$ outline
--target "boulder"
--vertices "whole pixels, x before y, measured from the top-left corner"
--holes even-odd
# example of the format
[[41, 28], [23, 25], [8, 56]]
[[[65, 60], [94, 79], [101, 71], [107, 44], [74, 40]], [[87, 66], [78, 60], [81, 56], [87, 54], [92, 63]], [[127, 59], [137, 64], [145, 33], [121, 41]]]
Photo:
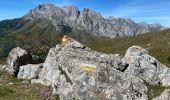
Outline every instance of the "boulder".
[[78, 43], [78, 45], [77, 46], [77, 42], [78, 41], [72, 40], [76, 42], [73, 42], [69, 45], [64, 46], [58, 45], [54, 48], [51, 48], [43, 65], [43, 67], [40, 72], [38, 76], [38, 80], [34, 79], [30, 82], [35, 83], [39, 83], [53, 87], [53, 93], [55, 94], [59, 94], [60, 98], [60, 100], [70, 100], [74, 99], [87, 100], [130, 100], [134, 99], [141, 100], [146, 100], [147, 98], [147, 88], [144, 83], [142, 79], [136, 77], [123, 72], [127, 69], [127, 65], [123, 64], [119, 56], [119, 55], [106, 54], [94, 51], [89, 48], [82, 48], [82, 44]]
[[164, 86], [170, 86], [170, 69], [163, 65], [159, 62], [153, 57], [148, 54], [148, 51], [141, 47], [137, 46], [131, 46], [133, 47], [129, 47], [123, 59], [122, 58], [123, 63], [127, 64], [129, 65], [127, 69], [126, 68], [125, 73], [127, 73], [131, 75], [136, 76], [143, 79], [150, 84], [155, 85], [160, 85], [160, 84]]
[[20, 68], [18, 75], [17, 74], [18, 79], [34, 79], [38, 78], [38, 75], [41, 70], [43, 64], [42, 63], [40, 64], [29, 64], [21, 66], [20, 66], [19, 70]]
[[6, 65], [0, 65], [0, 70], [2, 70], [6, 68]]
[[3, 65], [0, 65], [0, 70], [4, 69], [3, 68]]
[[17, 48], [12, 49], [8, 56], [7, 61], [7, 69], [11, 75], [16, 76], [17, 76], [19, 69], [20, 66], [25, 65], [31, 63], [31, 55], [25, 50], [19, 47], [15, 47]]

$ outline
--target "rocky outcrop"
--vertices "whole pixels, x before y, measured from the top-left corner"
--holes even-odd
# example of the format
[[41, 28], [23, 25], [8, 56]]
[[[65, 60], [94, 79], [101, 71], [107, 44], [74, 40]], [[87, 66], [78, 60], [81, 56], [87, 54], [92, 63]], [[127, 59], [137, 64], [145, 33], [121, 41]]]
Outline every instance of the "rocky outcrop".
[[127, 66], [123, 65], [122, 63], [119, 55], [114, 55], [110, 54], [110, 55], [97, 52], [96, 52], [85, 46], [81, 44], [77, 45], [78, 42], [72, 39], [73, 40], [63, 46], [58, 44], [55, 48], [51, 48], [45, 61], [43, 65], [43, 67], [39, 75], [37, 80], [32, 80], [32, 83], [41, 83], [45, 85], [51, 85], [53, 88], [53, 93], [55, 94], [59, 94], [61, 100], [83, 99], [86, 100], [105, 100], [105, 99], [109, 100], [113, 99], [118, 100], [116, 99], [125, 100], [137, 99], [140, 100], [146, 100], [147, 98], [147, 88], [144, 84], [143, 80], [137, 77], [132, 76], [127, 74], [123, 72], [126, 68]]
[[20, 65], [18, 76], [17, 74], [18, 79], [34, 79], [38, 78], [38, 75], [41, 69], [43, 64], [29, 64], [21, 66]]
[[25, 50], [19, 47], [15, 47], [17, 48], [12, 49], [9, 54], [7, 60], [7, 65], [4, 66], [9, 73], [14, 76], [18, 76], [17, 75], [19, 71], [20, 67], [21, 66], [29, 64], [36, 64], [41, 63], [41, 59], [37, 56], [35, 55], [31, 55]]
[[0, 70], [4, 69], [3, 68], [3, 65], [0, 64]]
[[[164, 87], [170, 87], [170, 69], [160, 63], [153, 57], [148, 54], [148, 51], [141, 47], [135, 46], [129, 47], [124, 57], [122, 59], [119, 54], [106, 54], [94, 51], [82, 44], [67, 36], [63, 36], [61, 44], [56, 45], [56, 47], [50, 49], [46, 59], [43, 64], [30, 64], [17, 66], [19, 69], [18, 78], [23, 79], [31, 79], [31, 83], [40, 83], [49, 86], [53, 87], [53, 94], [58, 94], [61, 100], [71, 100], [75, 99], [86, 100], [147, 100], [149, 96], [147, 95], [148, 91], [147, 84], [154, 85], [161, 85]], [[19, 63], [15, 61], [21, 58], [21, 56], [28, 54], [26, 51], [20, 48], [16, 48], [12, 50], [8, 59], [10, 62]], [[169, 89], [166, 89], [162, 94], [153, 100], [169, 100]], [[9, 63], [13, 66], [11, 68], [15, 68], [14, 64]], [[13, 60], [9, 60], [10, 57]]]
[[2, 70], [6, 68], [6, 65], [0, 65], [0, 70]]
[[129, 48], [126, 53], [124, 59], [123, 57], [123, 62], [129, 65], [125, 72], [126, 73], [128, 73], [134, 76], [135, 76], [139, 77], [143, 79], [147, 82], [153, 85], [158, 85], [160, 84], [167, 87], [170, 86], [170, 69], [168, 68], [164, 65], [163, 65], [159, 62], [153, 57], [149, 55], [148, 56], [148, 51], [147, 51], [141, 47], [137, 46], [133, 46]]
[[131, 19], [115, 18], [111, 17], [107, 18], [104, 18], [101, 14], [94, 11], [90, 9], [86, 8], [81, 11], [76, 7], [75, 6], [71, 6], [57, 7], [51, 4], [43, 4], [45, 5], [40, 5], [31, 11], [22, 18], [27, 19], [32, 19], [30, 20], [39, 19], [48, 19], [55, 27], [57, 31], [61, 30], [61, 26], [62, 26], [66, 29], [65, 30], [72, 32], [78, 29], [79, 30], [88, 32], [95, 36], [103, 36], [113, 38], [127, 36], [132, 36], [137, 35], [143, 33], [157, 31], [158, 31], [166, 28], [159, 24], [152, 24], [140, 23], [136, 23], [132, 20]]
[[161, 95], [155, 98], [152, 99], [154, 100], [170, 100], [170, 90], [168, 89], [166, 89]]
[[25, 65], [31, 63], [31, 55], [29, 55], [29, 53], [25, 50], [19, 47], [15, 47], [17, 48], [12, 49], [8, 56], [7, 61], [7, 68], [6, 68], [9, 72], [10, 74], [16, 76], [18, 74], [19, 68], [20, 66]]
[[119, 36], [131, 36], [138, 35], [144, 33], [150, 32], [157, 31], [165, 29], [166, 28], [159, 24], [154, 24], [140, 23], [136, 23], [132, 20], [128, 18], [126, 19], [120, 18], [116, 18], [110, 17], [106, 19], [112, 24], [114, 29], [118, 35]]

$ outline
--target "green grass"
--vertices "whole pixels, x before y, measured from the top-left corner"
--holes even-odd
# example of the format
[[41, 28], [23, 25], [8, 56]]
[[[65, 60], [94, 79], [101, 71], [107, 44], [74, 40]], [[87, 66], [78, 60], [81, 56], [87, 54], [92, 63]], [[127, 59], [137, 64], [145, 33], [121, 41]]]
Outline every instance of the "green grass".
[[6, 57], [2, 57], [4, 58], [0, 58], [0, 64], [6, 64]]
[[[40, 100], [44, 100], [45, 99], [41, 92], [42, 92], [42, 89], [47, 88], [49, 88], [50, 92], [51, 91], [53, 90], [49, 87], [44, 86], [40, 84], [32, 84], [28, 81], [30, 83], [22, 83], [23, 80], [22, 79], [18, 79], [10, 76], [6, 71], [0, 71], [0, 79], [1, 77], [0, 82], [1, 86], [0, 87], [0, 100], [38, 100], [36, 99]], [[51, 96], [50, 100], [58, 100], [55, 96]], [[11, 82], [15, 84], [11, 85], [9, 85], [7, 84]]]
[[146, 85], [148, 90], [147, 94], [148, 96], [148, 100], [151, 100], [156, 97], [160, 95], [161, 95], [161, 94], [166, 88], [161, 85], [150, 85], [149, 83], [145, 82], [145, 86]]
[[90, 40], [85, 43], [88, 46], [94, 50], [105, 53], [117, 54], [116, 53], [123, 55], [121, 56], [123, 57], [127, 49], [131, 46], [135, 45], [140, 46], [148, 50], [150, 55], [154, 57], [163, 64], [164, 64], [169, 67], [170, 67], [170, 29], [162, 31], [159, 32], [149, 33], [142, 34], [134, 37], [128, 37], [113, 39], [103, 38]]

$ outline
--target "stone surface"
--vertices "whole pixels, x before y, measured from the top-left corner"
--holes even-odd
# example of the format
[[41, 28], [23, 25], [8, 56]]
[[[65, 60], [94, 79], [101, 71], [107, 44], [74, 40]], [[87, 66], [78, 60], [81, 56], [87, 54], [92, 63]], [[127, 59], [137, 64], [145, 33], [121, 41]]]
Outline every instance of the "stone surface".
[[75, 6], [71, 6], [57, 7], [51, 4], [42, 4], [44, 5], [40, 5], [34, 9], [32, 9], [29, 13], [24, 16], [24, 19], [32, 19], [32, 20], [41, 18], [48, 19], [51, 21], [51, 22], [55, 27], [57, 31], [60, 30], [61, 30], [61, 25], [68, 29], [70, 29], [70, 33], [71, 32], [77, 29], [80, 30], [82, 30], [92, 34], [92, 35], [99, 36], [103, 36], [113, 38], [127, 36], [132, 36], [137, 35], [143, 33], [157, 31], [164, 29], [166, 28], [159, 24], [135, 23], [132, 19], [115, 18], [111, 17], [105, 18], [99, 13], [87, 8], [85, 8], [81, 11], [76, 7]]
[[[163, 65], [159, 62], [153, 57], [148, 54], [148, 51], [141, 47], [135, 46], [129, 47], [124, 57], [122, 59], [119, 54], [106, 54], [94, 51], [80, 43], [71, 38], [67, 36], [63, 36], [61, 44], [56, 45], [56, 47], [50, 49], [46, 59], [43, 64], [31, 64], [23, 65], [19, 67], [20, 69], [18, 74], [18, 78], [27, 79], [31, 79], [31, 83], [40, 83], [47, 86], [51, 86], [53, 89], [53, 94], [58, 94], [61, 100], [71, 100], [75, 99], [86, 100], [146, 100], [148, 99], [147, 95], [148, 91], [147, 87], [145, 83], [147, 82], [151, 85], [161, 85], [165, 87], [170, 87], [170, 69]], [[9, 61], [16, 62], [15, 58], [19, 59], [21, 55], [28, 54], [26, 51], [20, 48], [14, 48], [10, 54], [14, 60]], [[170, 90], [166, 88], [166, 90], [159, 96], [153, 99], [156, 100], [169, 100]]]
[[18, 75], [17, 74], [18, 79], [34, 79], [38, 78], [38, 75], [42, 68], [42, 64], [43, 66], [42, 62], [41, 64], [29, 64], [21, 66], [20, 65], [20, 69]]
[[5, 66], [4, 65], [0, 65], [0, 70], [3, 70]]
[[129, 65], [127, 69], [126, 68], [125, 73], [131, 74], [131, 75], [139, 77], [143, 79], [147, 82], [153, 85], [157, 85], [162, 84], [164, 86], [170, 86], [170, 69], [163, 65], [159, 62], [153, 57], [148, 54], [148, 51], [147, 51], [141, 47], [137, 46], [131, 46], [127, 51], [123, 59], [122, 59], [124, 63], [128, 64]]
[[165, 91], [159, 96], [155, 98], [152, 99], [155, 100], [170, 100], [170, 89], [165, 89], [167, 90], [163, 90]]
[[15, 47], [17, 48], [12, 49], [8, 56], [7, 61], [7, 68], [6, 68], [10, 73], [12, 75], [16, 76], [18, 74], [19, 68], [21, 65], [25, 65], [29, 63], [31, 63], [31, 55], [29, 55], [27, 51], [19, 47]]
[[53, 93], [55, 94], [59, 94], [61, 100], [70, 100], [74, 99], [87, 100], [106, 100], [104, 99], [111, 100], [132, 100], [130, 99], [146, 100], [147, 98], [147, 88], [144, 84], [143, 80], [137, 77], [132, 76], [127, 74], [123, 72], [126, 68], [122, 63], [120, 58], [119, 55], [106, 54], [97, 52], [94, 51], [89, 48], [85, 47], [81, 48], [82, 44], [77, 45], [77, 41], [73, 40], [71, 40], [73, 41], [64, 46], [58, 45], [54, 48], [51, 48], [45, 61], [43, 65], [43, 67], [39, 75], [37, 80], [35, 79], [30, 82], [33, 83], [40, 83], [46, 85], [51, 85], [53, 88]]

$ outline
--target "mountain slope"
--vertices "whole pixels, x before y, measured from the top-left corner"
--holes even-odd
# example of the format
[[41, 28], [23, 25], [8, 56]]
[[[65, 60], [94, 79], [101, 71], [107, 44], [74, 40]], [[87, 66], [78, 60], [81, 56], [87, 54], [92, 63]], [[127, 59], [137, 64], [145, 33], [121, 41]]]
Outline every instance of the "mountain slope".
[[95, 50], [102, 52], [115, 54], [116, 53], [123, 55], [124, 55], [126, 49], [130, 46], [134, 45], [138, 45], [143, 47], [147, 49], [150, 53], [153, 56], [157, 59], [162, 63], [170, 67], [170, 29], [169, 29], [167, 30], [166, 30], [158, 32], [147, 33], [143, 34], [133, 37], [120, 38], [114, 39], [104, 38], [89, 40], [90, 41], [86, 42], [86, 45]]

